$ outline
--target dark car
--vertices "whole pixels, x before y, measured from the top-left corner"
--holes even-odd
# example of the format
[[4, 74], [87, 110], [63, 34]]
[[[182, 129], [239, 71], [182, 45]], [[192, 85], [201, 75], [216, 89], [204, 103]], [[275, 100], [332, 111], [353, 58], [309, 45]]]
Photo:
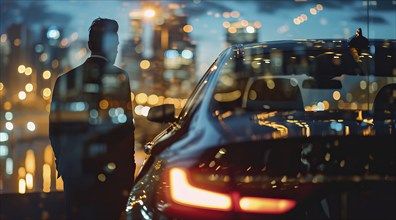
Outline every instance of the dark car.
[[185, 106], [176, 119], [173, 105], [164, 105], [151, 108], [147, 119], [158, 122], [171, 122], [170, 126], [144, 147], [147, 155], [132, 190], [127, 207], [127, 218], [132, 219], [340, 219], [396, 219], [395, 153], [396, 143], [396, 40], [371, 40], [368, 45], [350, 47], [348, 40], [326, 40], [303, 40], [270, 42], [233, 46], [223, 51], [199, 82]]

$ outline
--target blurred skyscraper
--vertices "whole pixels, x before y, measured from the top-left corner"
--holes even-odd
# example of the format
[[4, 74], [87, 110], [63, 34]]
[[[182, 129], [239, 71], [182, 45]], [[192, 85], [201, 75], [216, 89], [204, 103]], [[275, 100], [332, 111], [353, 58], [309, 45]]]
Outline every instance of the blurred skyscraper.
[[188, 24], [188, 19], [186, 15], [177, 14], [178, 5], [174, 4], [163, 6], [158, 3], [142, 3], [142, 8], [130, 13], [131, 39], [126, 42], [122, 50], [122, 62], [125, 69], [131, 74], [132, 89], [142, 91], [149, 93], [156, 93], [167, 96], [186, 98], [195, 82], [195, 45], [188, 34], [193, 31], [193, 27]]
[[261, 26], [261, 22], [249, 22], [246, 20], [242, 20], [240, 21], [231, 23], [229, 22], [225, 22], [224, 21], [223, 26], [226, 30], [226, 38], [228, 46], [235, 44], [240, 44], [253, 43], [258, 41], [258, 32]]

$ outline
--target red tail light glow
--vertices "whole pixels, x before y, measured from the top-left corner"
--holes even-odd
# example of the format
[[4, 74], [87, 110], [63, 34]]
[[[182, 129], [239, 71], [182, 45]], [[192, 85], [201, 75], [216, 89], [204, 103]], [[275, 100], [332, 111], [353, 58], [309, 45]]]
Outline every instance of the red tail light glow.
[[240, 207], [242, 211], [247, 212], [261, 213], [272, 214], [281, 214], [286, 212], [292, 209], [295, 205], [295, 201], [286, 199], [265, 198], [253, 197], [242, 197], [239, 202]]
[[171, 168], [169, 172], [170, 196], [173, 202], [186, 206], [223, 211], [231, 211], [233, 208], [233, 199], [235, 202], [234, 204], [239, 204], [239, 207], [234, 207], [243, 212], [267, 214], [281, 214], [289, 211], [295, 207], [296, 203], [295, 201], [287, 199], [268, 198], [256, 197], [240, 197], [238, 193], [230, 193], [228, 194], [215, 192], [199, 188], [190, 184], [187, 171], [182, 168]]
[[184, 205], [216, 210], [229, 211], [232, 209], [232, 203], [230, 195], [214, 192], [203, 189], [198, 188], [190, 184], [186, 174], [185, 170], [178, 168], [172, 168], [170, 171], [170, 191], [171, 197], [174, 202]]

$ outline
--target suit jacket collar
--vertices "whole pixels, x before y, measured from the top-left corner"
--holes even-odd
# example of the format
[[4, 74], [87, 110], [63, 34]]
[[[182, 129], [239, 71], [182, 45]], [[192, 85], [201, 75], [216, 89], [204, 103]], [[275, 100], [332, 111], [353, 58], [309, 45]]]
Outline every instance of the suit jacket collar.
[[91, 55], [90, 58], [98, 58], [106, 60], [108, 63], [109, 61], [106, 57], [99, 55], [93, 54], [95, 55]]

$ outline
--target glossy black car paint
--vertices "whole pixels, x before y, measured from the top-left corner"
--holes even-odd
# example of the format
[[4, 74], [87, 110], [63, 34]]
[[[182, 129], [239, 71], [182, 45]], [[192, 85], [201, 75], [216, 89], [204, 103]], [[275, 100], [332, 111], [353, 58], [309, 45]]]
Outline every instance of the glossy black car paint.
[[[198, 84], [190, 99], [197, 99], [191, 108], [189, 105], [173, 123], [150, 143], [150, 151], [138, 176], [130, 196], [127, 212], [127, 219], [297, 219], [348, 219], [395, 218], [396, 197], [395, 176], [396, 172], [395, 155], [396, 140], [395, 113], [392, 106], [387, 109], [376, 110], [336, 111], [322, 112], [287, 109], [280, 111], [216, 111], [216, 107], [213, 103], [213, 92], [218, 80], [218, 72], [225, 64], [229, 56], [238, 59], [242, 50], [235, 46], [222, 53]], [[187, 169], [191, 175], [191, 180], [196, 186], [213, 191], [229, 193], [237, 192], [238, 196], [244, 195], [275, 198], [285, 198], [294, 200], [298, 203], [292, 210], [280, 215], [243, 213], [234, 207], [232, 211], [226, 212], [195, 208], [173, 203], [169, 198], [169, 190], [168, 172], [171, 167], [182, 167]], [[298, 45], [301, 41], [269, 42], [279, 48], [287, 45]], [[336, 42], [345, 47], [347, 42], [341, 40]], [[301, 43], [312, 44], [318, 41], [304, 41]], [[323, 40], [324, 44], [335, 40]], [[219, 158], [220, 151], [226, 153]], [[342, 130], [338, 129], [341, 122]]]

